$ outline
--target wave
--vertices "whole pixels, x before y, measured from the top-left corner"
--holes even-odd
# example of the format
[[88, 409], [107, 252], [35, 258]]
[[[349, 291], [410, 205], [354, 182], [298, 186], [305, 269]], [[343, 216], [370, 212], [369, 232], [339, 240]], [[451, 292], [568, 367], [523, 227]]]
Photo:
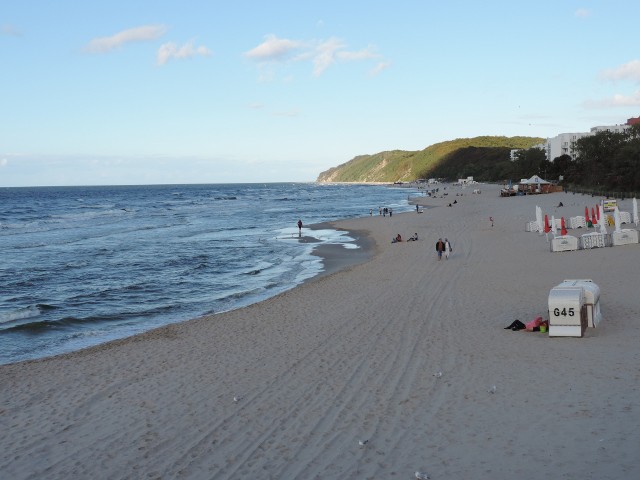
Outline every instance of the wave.
[[69, 212], [63, 213], [54, 213], [40, 217], [20, 219], [21, 218], [12, 218], [10, 222], [3, 222], [2, 227], [3, 235], [20, 235], [32, 233], [44, 233], [62, 230], [70, 230], [90, 224], [93, 226], [120, 222], [126, 215], [131, 214], [132, 211], [122, 208], [92, 207], [89, 206], [85, 207], [76, 207]]
[[235, 292], [225, 296], [220, 299], [222, 301], [233, 300], [237, 300], [245, 298], [254, 295], [263, 293], [266, 287], [258, 287], [248, 290]]
[[44, 304], [37, 304], [1, 313], [0, 314], [0, 324], [37, 317], [44, 311], [52, 310], [58, 308], [52, 305]]
[[[74, 330], [78, 327], [89, 327], [90, 325], [130, 321], [137, 318], [145, 318], [157, 316], [168, 313], [176, 308], [172, 304], [144, 311], [136, 312], [125, 312], [109, 315], [99, 315], [80, 318], [78, 317], [70, 316], [52, 320], [42, 320], [23, 323], [5, 328], [0, 330], [0, 335], [15, 332], [26, 332], [34, 334], [39, 333], [46, 333], [52, 329], [69, 329]], [[45, 307], [57, 308], [48, 305]]]
[[75, 261], [69, 262], [64, 266], [67, 268], [72, 269], [77, 268], [81, 268], [85, 267], [89, 265], [89, 262], [85, 260], [77, 260]]

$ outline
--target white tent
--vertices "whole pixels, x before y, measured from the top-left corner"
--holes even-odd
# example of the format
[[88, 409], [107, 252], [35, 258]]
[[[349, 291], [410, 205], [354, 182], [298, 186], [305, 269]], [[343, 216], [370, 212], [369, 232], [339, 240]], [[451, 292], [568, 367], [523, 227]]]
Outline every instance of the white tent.
[[542, 193], [544, 189], [550, 188], [551, 183], [543, 179], [536, 175], [535, 175], [527, 179], [521, 179], [518, 185], [518, 191], [522, 191], [527, 192], [524, 194], [533, 193]]
[[522, 184], [529, 185], [538, 185], [549, 184], [551, 183], [547, 181], [536, 175], [533, 175], [531, 178], [527, 179], [523, 179], [519, 182]]

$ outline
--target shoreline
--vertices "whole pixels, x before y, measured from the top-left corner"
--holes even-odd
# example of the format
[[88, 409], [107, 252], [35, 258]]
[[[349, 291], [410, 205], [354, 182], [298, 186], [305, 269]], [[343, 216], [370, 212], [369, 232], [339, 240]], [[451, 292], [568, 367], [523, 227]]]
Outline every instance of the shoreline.
[[[307, 282], [312, 282], [318, 279], [332, 274], [356, 265], [370, 261], [375, 254], [377, 249], [375, 241], [370, 236], [369, 232], [365, 230], [350, 230], [339, 227], [339, 222], [344, 220], [340, 220], [335, 222], [325, 222], [310, 226], [311, 230], [316, 230], [328, 228], [340, 231], [346, 231], [348, 235], [354, 239], [353, 243], [357, 248], [347, 248], [342, 244], [331, 244], [319, 245], [313, 249], [312, 255], [316, 256], [321, 258], [323, 265], [323, 271], [306, 281]], [[292, 287], [296, 288], [300, 285]]]
[[[0, 439], [0, 469], [12, 478], [122, 478], [128, 476], [155, 478], [410, 478], [416, 470], [429, 472], [432, 478], [635, 478], [640, 472], [636, 446], [640, 441], [640, 397], [637, 392], [640, 333], [635, 324], [640, 312], [635, 293], [635, 267], [640, 259], [640, 244], [552, 254], [543, 235], [523, 231], [539, 203], [546, 213], [577, 214], [593, 199], [564, 193], [504, 199], [494, 196], [494, 188], [483, 184], [481, 196], [464, 193], [453, 208], [446, 207], [454, 198], [424, 198], [428, 208], [423, 215], [409, 212], [388, 217], [360, 217], [331, 223], [369, 241], [370, 259], [312, 279], [267, 300], [231, 311], [174, 324], [121, 340], [61, 356], [0, 366], [0, 421], [6, 433]], [[601, 287], [603, 322], [580, 338], [549, 338], [546, 334], [503, 330], [516, 318], [527, 321], [546, 312], [549, 289], [566, 278], [590, 278]], [[437, 261], [433, 245], [439, 236], [451, 238], [454, 251], [450, 260]], [[419, 242], [389, 243], [396, 232], [406, 236], [418, 231]], [[584, 447], [593, 448], [594, 456], [584, 456]], [[560, 198], [566, 207], [554, 210]]]

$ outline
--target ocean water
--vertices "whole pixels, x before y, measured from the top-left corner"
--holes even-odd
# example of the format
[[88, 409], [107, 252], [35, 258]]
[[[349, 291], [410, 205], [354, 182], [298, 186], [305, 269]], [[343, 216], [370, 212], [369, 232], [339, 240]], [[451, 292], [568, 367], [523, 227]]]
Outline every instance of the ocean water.
[[369, 209], [389, 205], [396, 213], [411, 209], [406, 198], [415, 191], [409, 189], [359, 185], [331, 185], [308, 183], [180, 185], [144, 186], [0, 188], [0, 364], [54, 355], [129, 336], [158, 326], [242, 307], [285, 291], [322, 272], [321, 259], [310, 254], [313, 246], [323, 243], [343, 244], [347, 248], [358, 248], [344, 232], [303, 228], [303, 235], [315, 237], [316, 243], [300, 242], [297, 237], [297, 219], [308, 225], [332, 220], [369, 215]]

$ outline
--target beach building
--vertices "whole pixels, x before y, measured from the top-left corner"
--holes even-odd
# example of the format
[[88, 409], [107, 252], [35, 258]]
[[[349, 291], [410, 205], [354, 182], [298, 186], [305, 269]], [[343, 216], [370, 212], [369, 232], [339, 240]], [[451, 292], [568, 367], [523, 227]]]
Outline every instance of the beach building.
[[604, 126], [598, 126], [590, 128], [590, 134], [594, 134], [602, 132], [607, 132], [605, 131], [616, 133], [623, 133], [631, 126], [627, 124], [620, 124], [622, 125]]
[[546, 153], [546, 157], [548, 161], [552, 161], [556, 158], [563, 155], [568, 155], [575, 160], [574, 144], [579, 139], [588, 136], [594, 135], [601, 132], [606, 132], [623, 133], [632, 125], [640, 123], [640, 117], [628, 119], [625, 124], [606, 126], [596, 126], [591, 128], [589, 132], [569, 133], [563, 133], [552, 138], [548, 138], [544, 146]]
[[592, 135], [590, 132], [579, 132], [577, 133], [562, 133], [552, 138], [548, 138], [545, 144], [546, 157], [548, 161], [552, 161], [556, 158], [563, 155], [569, 155], [573, 159], [575, 159], [575, 154], [573, 150], [576, 141], [581, 138]]
[[458, 179], [457, 184], [461, 186], [472, 185], [470, 184], [475, 184], [478, 182], [475, 182], [473, 176], [469, 176], [465, 179]]

